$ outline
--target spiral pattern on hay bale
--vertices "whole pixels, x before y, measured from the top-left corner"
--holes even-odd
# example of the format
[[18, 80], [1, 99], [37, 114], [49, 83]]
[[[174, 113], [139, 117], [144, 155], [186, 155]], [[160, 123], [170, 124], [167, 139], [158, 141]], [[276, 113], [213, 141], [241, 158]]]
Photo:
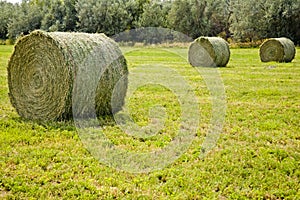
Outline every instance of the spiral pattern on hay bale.
[[286, 38], [270, 38], [272, 39], [267, 39], [260, 47], [260, 57], [262, 62], [269, 62], [273, 61], [278, 62], [291, 62], [295, 57], [296, 51], [294, 43], [290, 39]]
[[191, 65], [195, 67], [224, 67], [228, 64], [230, 57], [230, 49], [228, 44], [224, 39], [217, 37], [201, 37], [197, 39], [191, 44], [189, 48], [188, 59]]
[[[115, 42], [103, 34], [71, 33], [55, 32], [49, 33], [41, 31], [34, 31], [29, 35], [22, 37], [17, 43], [8, 65], [8, 78], [9, 94], [11, 102], [20, 116], [26, 119], [33, 120], [53, 121], [58, 120], [67, 120], [73, 118], [72, 99], [74, 83], [80, 72], [80, 76], [85, 77], [82, 81], [96, 82], [97, 88], [90, 88], [88, 82], [83, 82], [79, 83], [87, 86], [83, 89], [90, 90], [95, 90], [97, 94], [85, 98], [94, 98], [95, 105], [81, 105], [76, 110], [76, 116], [89, 117], [95, 110], [98, 116], [112, 114], [112, 109], [110, 105], [112, 92], [119, 79], [128, 73], [126, 61], [120, 50]], [[127, 79], [123, 78], [124, 82], [122, 88], [118, 88], [119, 104], [116, 110], [122, 107], [127, 88]], [[101, 72], [101, 77], [95, 77], [94, 72]], [[89, 61], [94, 60], [94, 62]]]

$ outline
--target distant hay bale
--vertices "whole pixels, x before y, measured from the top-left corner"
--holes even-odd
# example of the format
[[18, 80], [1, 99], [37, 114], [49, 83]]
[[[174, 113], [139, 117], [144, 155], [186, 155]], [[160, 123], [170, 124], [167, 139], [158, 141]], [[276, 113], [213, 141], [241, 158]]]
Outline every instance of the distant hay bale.
[[273, 61], [278, 62], [291, 62], [295, 57], [296, 51], [294, 43], [289, 39], [287, 38], [272, 38], [267, 40], [261, 45], [260, 50], [260, 57], [262, 62], [269, 62]]
[[228, 43], [223, 39], [218, 37], [201, 37], [197, 39], [190, 45], [189, 49], [188, 58], [191, 65], [195, 67], [224, 67], [228, 64], [230, 57], [230, 51]]
[[[111, 98], [114, 87], [122, 76], [124, 82], [122, 87], [118, 87], [119, 91], [116, 92], [119, 99], [118, 104], [114, 111], [120, 110], [123, 105], [127, 87], [127, 78], [125, 78], [128, 71], [126, 61], [120, 50], [115, 42], [103, 34], [71, 33], [55, 32], [49, 33], [41, 31], [35, 31], [30, 34], [20, 39], [15, 46], [15, 50], [9, 62], [8, 69], [8, 82], [11, 102], [20, 116], [26, 119], [33, 120], [51, 121], [60, 120], [67, 120], [72, 118], [74, 114], [81, 117], [91, 117], [95, 112], [98, 116], [111, 114], [113, 111], [111, 105]], [[77, 98], [78, 101], [88, 102], [83, 98], [95, 98], [91, 101], [96, 105], [81, 105], [77, 104], [78, 108], [72, 109], [72, 100], [74, 90], [80, 98], [82, 93], [83, 99]], [[75, 81], [79, 87], [75, 90]], [[87, 94], [95, 94], [93, 97]], [[97, 88], [90, 88], [91, 85]]]

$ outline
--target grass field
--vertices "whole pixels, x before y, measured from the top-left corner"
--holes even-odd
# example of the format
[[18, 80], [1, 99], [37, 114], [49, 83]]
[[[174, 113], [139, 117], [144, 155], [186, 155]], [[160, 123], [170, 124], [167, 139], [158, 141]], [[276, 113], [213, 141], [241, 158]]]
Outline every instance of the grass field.
[[[13, 48], [12, 46], [0, 46], [0, 199], [161, 199], [300, 199], [300, 51], [299, 47], [296, 59], [291, 63], [260, 63], [257, 49], [232, 49], [232, 55], [228, 67], [219, 69], [224, 82], [227, 99], [227, 113], [224, 128], [216, 147], [203, 160], [198, 157], [204, 137], [209, 128], [212, 107], [209, 92], [202, 77], [180, 57], [172, 52], [181, 49], [143, 48], [124, 48], [130, 71], [143, 64], [154, 65], [159, 63], [174, 69], [185, 78], [199, 100], [201, 119], [196, 138], [188, 151], [172, 164], [160, 171], [156, 171], [146, 174], [133, 174], [116, 170], [99, 163], [84, 147], [72, 122], [35, 123], [20, 119], [9, 102], [6, 69], [8, 60]], [[125, 134], [114, 123], [105, 125], [106, 134], [115, 144], [132, 151], [150, 151], [167, 145], [175, 135], [180, 115], [180, 106], [173, 93], [165, 88], [154, 85], [138, 89], [131, 98], [130, 105], [132, 116], [139, 125], [147, 125], [149, 120], [148, 108], [157, 104], [163, 104], [168, 114], [165, 126], [157, 136], [143, 140], [137, 140]]]

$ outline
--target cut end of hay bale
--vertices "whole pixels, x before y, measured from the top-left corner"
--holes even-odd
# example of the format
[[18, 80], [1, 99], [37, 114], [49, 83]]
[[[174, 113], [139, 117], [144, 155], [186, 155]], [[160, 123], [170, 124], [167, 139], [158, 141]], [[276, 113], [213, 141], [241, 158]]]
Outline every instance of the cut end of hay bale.
[[[74, 113], [72, 111], [73, 95], [75, 86], [81, 84], [85, 90], [92, 91], [84, 93], [92, 95], [87, 98], [93, 98], [92, 103], [94, 104], [84, 102], [75, 109], [82, 116], [89, 116], [93, 111], [102, 116], [113, 112], [109, 102], [113, 88], [119, 79], [127, 73], [127, 68], [126, 61], [120, 50], [115, 42], [102, 34], [71, 33], [55, 32], [49, 33], [41, 31], [35, 31], [30, 34], [18, 40], [8, 65], [8, 76], [9, 94], [11, 102], [20, 116], [26, 119], [33, 120], [64, 120], [71, 119]], [[123, 104], [127, 86], [127, 81], [120, 92], [120, 108]], [[96, 72], [106, 75], [96, 77], [95, 72]], [[76, 79], [79, 77], [83, 79]]]
[[287, 38], [270, 38], [272, 39], [268, 39], [261, 45], [260, 50], [260, 57], [262, 62], [269, 62], [273, 61], [278, 62], [291, 62], [295, 57], [296, 51], [294, 43], [289, 39]]
[[188, 58], [188, 59], [191, 65], [195, 67], [224, 67], [228, 64], [230, 57], [230, 51], [228, 43], [223, 39], [218, 37], [201, 37], [197, 39], [190, 45], [189, 49]]

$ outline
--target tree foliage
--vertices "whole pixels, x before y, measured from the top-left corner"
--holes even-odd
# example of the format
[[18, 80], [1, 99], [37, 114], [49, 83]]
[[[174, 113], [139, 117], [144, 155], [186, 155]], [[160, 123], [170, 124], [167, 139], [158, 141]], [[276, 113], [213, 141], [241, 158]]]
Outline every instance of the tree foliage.
[[19, 36], [23, 34], [27, 34], [31, 31], [32, 31], [41, 27], [41, 22], [43, 18], [43, 14], [40, 9], [38, 5], [27, 0], [25, 0], [20, 4], [22, 5], [15, 5], [14, 12], [15, 10], [15, 14], [8, 24], [8, 34], [9, 38], [13, 38], [14, 39]]
[[171, 4], [169, 3], [162, 3], [159, 1], [152, 1], [151, 3], [147, 3], [144, 7], [138, 22], [138, 26], [141, 27], [167, 27], [168, 23], [167, 15], [171, 8]]
[[245, 1], [241, 0], [231, 0], [233, 13], [231, 20], [231, 26], [230, 30], [234, 35], [235, 39], [242, 41], [249, 41], [258, 40], [263, 38], [274, 37], [280, 37], [284, 36], [292, 39], [300, 45], [300, 0], [249, 0]]
[[7, 38], [8, 30], [8, 23], [9, 23], [11, 18], [13, 18], [14, 14], [14, 5], [10, 3], [0, 1], [0, 8], [1, 12], [0, 17], [0, 38], [5, 39]]
[[300, 44], [300, 0], [50, 0], [23, 0], [22, 4], [12, 4], [4, 1], [0, 1], [0, 38], [5, 39], [9, 37], [13, 39], [22, 34], [26, 34], [35, 29], [41, 29], [49, 31], [77, 31], [93, 33], [99, 32], [103, 32], [110, 36], [117, 34], [124, 31], [144, 27], [163, 27], [178, 31], [194, 38], [201, 36], [215, 36], [219, 35], [225, 38], [231, 37], [235, 40], [244, 42], [259, 40], [270, 37], [279, 37], [283, 36], [291, 38], [295, 43]]

